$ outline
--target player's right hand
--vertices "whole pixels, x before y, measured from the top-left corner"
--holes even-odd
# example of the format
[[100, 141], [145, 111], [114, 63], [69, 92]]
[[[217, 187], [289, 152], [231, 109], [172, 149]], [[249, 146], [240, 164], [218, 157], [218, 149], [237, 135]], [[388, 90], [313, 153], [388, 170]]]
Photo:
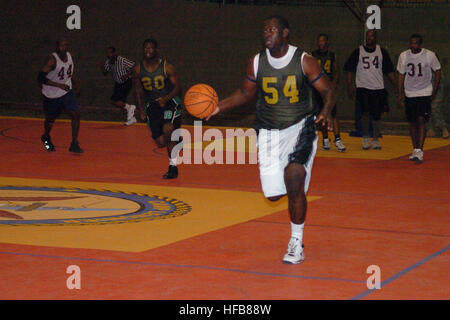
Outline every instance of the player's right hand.
[[68, 91], [70, 90], [70, 86], [69, 86], [66, 84], [59, 84], [58, 87], [63, 90]]
[[400, 108], [404, 108], [405, 106], [403, 97], [399, 95], [397, 98], [397, 104], [399, 107]]
[[205, 121], [207, 121], [212, 117], [219, 113], [220, 112], [220, 108], [217, 106], [215, 110], [207, 117], [206, 116]]

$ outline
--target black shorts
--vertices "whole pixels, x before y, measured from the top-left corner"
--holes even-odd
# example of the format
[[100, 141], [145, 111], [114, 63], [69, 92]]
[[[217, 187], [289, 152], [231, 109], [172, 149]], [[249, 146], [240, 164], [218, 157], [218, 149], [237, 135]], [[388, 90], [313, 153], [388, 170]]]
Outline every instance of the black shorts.
[[57, 98], [48, 98], [44, 96], [43, 107], [44, 113], [47, 119], [54, 119], [58, 118], [63, 110], [70, 112], [77, 112], [79, 111], [76, 99], [73, 90], [69, 90], [64, 96]]
[[132, 81], [133, 80], [129, 79], [122, 83], [123, 84], [115, 83], [115, 84], [111, 98], [110, 97], [111, 101], [116, 102], [120, 101], [125, 102], [132, 88]]
[[145, 111], [147, 116], [147, 124], [152, 134], [152, 138], [156, 139], [162, 135], [163, 135], [163, 128], [164, 124], [168, 123], [172, 123], [175, 129], [181, 128], [181, 100], [177, 97], [176, 97], [169, 101], [164, 109], [160, 107], [159, 103], [155, 101], [148, 102], [145, 107]]
[[408, 122], [415, 122], [418, 117], [423, 117], [427, 122], [430, 118], [431, 114], [431, 96], [425, 96], [421, 97], [415, 97], [411, 98], [405, 97], [405, 111]]
[[369, 113], [375, 121], [381, 120], [381, 113], [389, 111], [387, 93], [386, 89], [372, 90], [364, 88], [356, 88], [356, 99], [359, 104], [361, 108], [361, 113]]

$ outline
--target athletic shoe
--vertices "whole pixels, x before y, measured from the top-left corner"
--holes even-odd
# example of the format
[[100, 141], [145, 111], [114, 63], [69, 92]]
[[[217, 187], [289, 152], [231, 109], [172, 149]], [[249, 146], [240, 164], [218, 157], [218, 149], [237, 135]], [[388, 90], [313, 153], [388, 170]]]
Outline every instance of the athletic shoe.
[[415, 161], [415, 160], [417, 156], [417, 151], [420, 149], [413, 149], [412, 155], [409, 157], [409, 160], [414, 161]]
[[323, 150], [330, 150], [330, 140], [327, 138], [326, 138], [322, 140], [324, 141], [323, 142], [322, 146]]
[[363, 150], [367, 150], [370, 149], [371, 143], [370, 144], [370, 139], [365, 137], [363, 139], [362, 146]]
[[77, 153], [81, 153], [85, 152], [80, 148], [78, 141], [76, 142], [72, 142], [70, 147], [69, 150], [70, 152]]
[[378, 140], [373, 140], [372, 143], [372, 148], [375, 150], [381, 150], [381, 147], [379, 143], [378, 144]]
[[170, 165], [169, 166], [168, 171], [167, 173], [163, 175], [163, 179], [176, 179], [178, 176], [178, 168], [176, 166]]
[[419, 149], [417, 151], [416, 157], [414, 159], [415, 162], [420, 164], [421, 163], [423, 162], [423, 151]]
[[288, 245], [287, 253], [284, 257], [283, 259], [283, 263], [294, 264], [298, 264], [302, 262], [305, 258], [304, 252], [303, 248], [304, 248], [303, 244], [301, 244], [299, 239], [294, 237], [291, 237], [291, 238]]
[[131, 120], [134, 115], [136, 107], [135, 105], [129, 105], [129, 107], [125, 109], [127, 109], [127, 122]]
[[346, 148], [342, 141], [343, 140], [338, 139], [340, 140], [336, 140], [335, 143], [335, 145], [337, 148], [339, 152], [343, 152], [346, 151]]
[[449, 131], [445, 128], [443, 128], [442, 131], [442, 138], [447, 139], [450, 137]]
[[43, 141], [44, 147], [47, 151], [54, 152], [55, 150], [55, 148], [51, 140], [50, 136], [48, 136], [42, 135], [41, 138], [42, 143]]
[[137, 121], [135, 117], [133, 116], [132, 118], [127, 121], [124, 125], [129, 126], [135, 124]]

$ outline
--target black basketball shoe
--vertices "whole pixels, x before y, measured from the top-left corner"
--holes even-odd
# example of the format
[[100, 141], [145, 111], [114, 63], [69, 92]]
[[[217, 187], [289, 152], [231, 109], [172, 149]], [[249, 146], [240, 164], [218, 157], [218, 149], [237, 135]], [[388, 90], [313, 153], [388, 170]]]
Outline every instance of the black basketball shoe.
[[43, 135], [41, 136], [41, 140], [43, 143], [44, 147], [47, 151], [54, 152], [55, 150], [55, 148], [51, 140], [50, 136]]
[[70, 152], [77, 153], [82, 153], [84, 152], [83, 149], [80, 148], [78, 141], [74, 142], [72, 142], [70, 147], [69, 150]]
[[163, 179], [176, 179], [178, 176], [178, 168], [176, 166], [170, 165], [169, 166], [168, 171], [167, 173], [163, 175]]

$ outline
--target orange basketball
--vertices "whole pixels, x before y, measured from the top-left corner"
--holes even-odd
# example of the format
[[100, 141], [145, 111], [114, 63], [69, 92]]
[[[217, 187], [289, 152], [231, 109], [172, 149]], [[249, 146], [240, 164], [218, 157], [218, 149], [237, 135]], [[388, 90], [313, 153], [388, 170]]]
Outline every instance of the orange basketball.
[[188, 112], [193, 116], [197, 118], [203, 119], [207, 117], [216, 109], [218, 102], [218, 96], [214, 89], [210, 86], [206, 84], [196, 84], [188, 89], [185, 95], [184, 100], [184, 104]]

